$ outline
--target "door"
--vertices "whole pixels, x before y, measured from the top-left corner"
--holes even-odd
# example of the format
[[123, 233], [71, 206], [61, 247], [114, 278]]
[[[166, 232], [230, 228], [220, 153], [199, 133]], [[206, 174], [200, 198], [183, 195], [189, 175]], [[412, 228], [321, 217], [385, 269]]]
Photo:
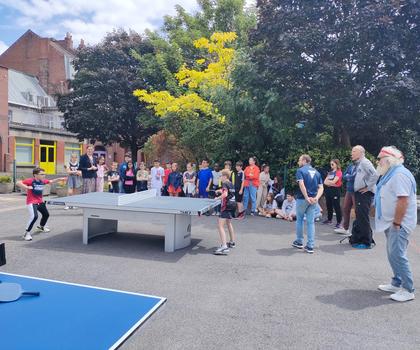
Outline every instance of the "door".
[[39, 166], [44, 169], [46, 174], [55, 174], [56, 172], [56, 146], [55, 142], [48, 142], [48, 144], [44, 144], [41, 140], [40, 149]]

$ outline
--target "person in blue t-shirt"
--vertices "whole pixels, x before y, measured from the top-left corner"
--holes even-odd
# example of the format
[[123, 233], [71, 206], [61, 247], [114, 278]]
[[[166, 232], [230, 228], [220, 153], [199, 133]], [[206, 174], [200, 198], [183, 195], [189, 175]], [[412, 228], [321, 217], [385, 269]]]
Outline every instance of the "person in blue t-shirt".
[[[314, 219], [317, 204], [319, 199], [323, 193], [323, 181], [319, 172], [311, 166], [311, 156], [304, 154], [300, 156], [298, 163], [299, 167], [296, 174], [296, 178], [299, 185], [299, 189], [296, 195], [296, 239], [292, 244], [293, 247], [300, 249], [304, 248], [306, 252], [310, 253], [314, 253], [315, 235], [315, 226]], [[307, 245], [304, 247], [303, 243], [304, 237], [303, 235], [304, 219], [306, 215], [307, 233]]]
[[208, 198], [208, 195], [210, 190], [210, 186], [212, 179], [213, 176], [212, 171], [209, 167], [209, 162], [206, 158], [202, 160], [202, 165], [197, 177], [197, 184], [199, 196], [201, 198]]
[[124, 162], [122, 163], [121, 164], [118, 171], [120, 180], [119, 181], [119, 193], [125, 193], [123, 183], [124, 185], [125, 176], [127, 169], [129, 160], [130, 161], [132, 161], [131, 154], [127, 153], [126, 153], [124, 158]]

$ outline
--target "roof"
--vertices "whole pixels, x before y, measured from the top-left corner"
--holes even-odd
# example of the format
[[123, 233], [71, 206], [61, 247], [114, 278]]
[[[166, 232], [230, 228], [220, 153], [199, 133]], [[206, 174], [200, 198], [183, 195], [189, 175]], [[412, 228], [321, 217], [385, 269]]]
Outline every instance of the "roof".
[[41, 86], [37, 78], [33, 76], [17, 71], [13, 69], [9, 69], [8, 80], [8, 102], [15, 104], [33, 108], [50, 107], [55, 107], [55, 102], [51, 96], [49, 96]]
[[65, 55], [69, 56], [73, 58], [75, 57], [75, 53], [74, 50], [70, 50], [66, 48], [62, 45], [60, 45], [59, 40], [53, 39], [55, 38], [50, 38], [42, 37], [37, 34], [31, 30], [29, 28], [25, 33], [20, 36], [12, 45], [1, 54], [0, 55], [1, 56], [17, 43], [23, 38], [27, 36], [32, 36], [40, 40], [46, 39], [51, 46], [62, 54]]

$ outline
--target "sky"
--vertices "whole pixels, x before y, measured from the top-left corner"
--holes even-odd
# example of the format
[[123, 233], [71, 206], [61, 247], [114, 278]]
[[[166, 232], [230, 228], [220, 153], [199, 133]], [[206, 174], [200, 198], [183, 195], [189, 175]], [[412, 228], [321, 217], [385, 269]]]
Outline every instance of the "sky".
[[[82, 38], [89, 44], [94, 44], [100, 41], [106, 33], [115, 28], [132, 29], [140, 33], [147, 29], [157, 29], [162, 25], [164, 15], [175, 15], [175, 5], [179, 4], [190, 13], [197, 10], [196, 0], [0, 0], [0, 54], [4, 51], [25, 32], [30, 29], [42, 37], [51, 37], [57, 39], [63, 39], [68, 31], [72, 33], [74, 45], [78, 45]], [[250, 4], [254, 0], [248, 0]]]

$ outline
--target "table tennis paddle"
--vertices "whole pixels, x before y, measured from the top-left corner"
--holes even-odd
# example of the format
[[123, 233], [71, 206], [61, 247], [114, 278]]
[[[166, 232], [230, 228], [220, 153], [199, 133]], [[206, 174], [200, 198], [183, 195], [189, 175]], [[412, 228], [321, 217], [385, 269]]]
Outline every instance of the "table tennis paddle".
[[38, 292], [31, 292], [22, 290], [21, 285], [16, 283], [12, 283], [2, 282], [4, 283], [0, 283], [0, 303], [3, 302], [12, 302], [18, 300], [20, 297], [25, 296], [38, 296], [41, 294]]

